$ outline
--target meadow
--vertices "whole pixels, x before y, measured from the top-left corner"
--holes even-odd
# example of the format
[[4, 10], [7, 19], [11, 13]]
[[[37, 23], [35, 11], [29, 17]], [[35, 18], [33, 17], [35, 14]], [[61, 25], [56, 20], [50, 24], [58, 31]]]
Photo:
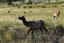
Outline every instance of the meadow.
[[[15, 32], [13, 30], [15, 30], [15, 29], [21, 29], [22, 30], [22, 38], [25, 37], [23, 35], [26, 34], [27, 31], [28, 30], [28, 27], [24, 26], [24, 24], [22, 23], [22, 21], [18, 20], [18, 17], [20, 17], [20, 16], [25, 16], [25, 17], [27, 21], [36, 21], [36, 20], [44, 20], [46, 24], [46, 28], [49, 29], [50, 27], [53, 27], [53, 28], [57, 26], [62, 25], [64, 27], [64, 19], [63, 18], [64, 18], [64, 5], [63, 4], [37, 4], [37, 5], [22, 5], [22, 6], [20, 6], [20, 8], [17, 7], [14, 7], [12, 6], [10, 7], [8, 5], [0, 5], [0, 43], [14, 43], [10, 41], [12, 40], [12, 35], [11, 34], [12, 34], [12, 32]], [[57, 8], [57, 9], [60, 9], [61, 12], [60, 17], [56, 20], [53, 18], [53, 15], [52, 15], [53, 13], [52, 12], [53, 12], [53, 9]], [[21, 42], [19, 41], [19, 42], [15, 42], [15, 43], [30, 43], [30, 38], [27, 39], [22, 39], [22, 41]], [[26, 12], [26, 14], [24, 14], [24, 10]], [[45, 42], [45, 43], [51, 43], [51, 42]], [[41, 40], [38, 43], [42, 43], [42, 42], [40, 42]], [[27, 36], [30, 37], [31, 35]], [[37, 40], [38, 41], [38, 38], [36, 38]], [[8, 12], [9, 10], [10, 12]], [[25, 42], [24, 40], [26, 40]], [[29, 40], [28, 42], [27, 40]], [[31, 14], [30, 11], [31, 11]], [[1, 31], [2, 31], [2, 34]], [[40, 35], [39, 38], [40, 38]], [[25, 32], [23, 33], [23, 32]], [[33, 43], [33, 41], [32, 42]], [[3, 30], [3, 31], [2, 30]], [[39, 31], [38, 31], [39, 32]], [[41, 34], [40, 34], [41, 35]], [[3, 36], [2, 35], [3, 35]], [[36, 36], [35, 36], [36, 37]], [[38, 37], [38, 36], [37, 37]], [[41, 36], [42, 37], [42, 36]], [[49, 37], [49, 36], [48, 36]], [[63, 39], [64, 40], [64, 39]], [[34, 43], [35, 43], [35, 42]], [[62, 43], [63, 43], [63, 42]]]

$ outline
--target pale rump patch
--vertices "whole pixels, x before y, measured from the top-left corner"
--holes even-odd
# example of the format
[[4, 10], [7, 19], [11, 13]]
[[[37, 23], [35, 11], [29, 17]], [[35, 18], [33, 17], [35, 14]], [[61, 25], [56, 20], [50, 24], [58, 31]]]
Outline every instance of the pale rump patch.
[[57, 16], [56, 12], [55, 14], [54, 12], [53, 16]]

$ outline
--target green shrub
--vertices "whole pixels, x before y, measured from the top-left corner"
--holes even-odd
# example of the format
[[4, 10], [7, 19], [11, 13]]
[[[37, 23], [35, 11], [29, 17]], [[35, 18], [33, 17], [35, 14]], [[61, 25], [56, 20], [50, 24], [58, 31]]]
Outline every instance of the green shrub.
[[23, 8], [27, 8], [27, 6], [23, 6]]
[[42, 8], [46, 8], [46, 6], [41, 6]]
[[34, 8], [31, 6], [29, 6], [29, 8]]

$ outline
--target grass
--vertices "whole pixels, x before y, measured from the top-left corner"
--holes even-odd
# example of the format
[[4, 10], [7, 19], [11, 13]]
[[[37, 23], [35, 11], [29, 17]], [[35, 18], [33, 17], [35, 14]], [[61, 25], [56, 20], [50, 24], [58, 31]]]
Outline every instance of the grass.
[[[53, 9], [56, 9], [50, 6], [50, 8], [47, 6], [46, 8], [22, 8], [22, 7], [19, 9], [17, 7], [5, 7], [5, 8], [2, 8], [0, 7], [0, 11], [1, 13], [0, 13], [0, 23], [1, 25], [7, 25], [10, 24], [10, 25], [14, 25], [14, 26], [19, 27], [19, 26], [22, 27], [21, 25], [25, 26], [22, 23], [20, 20], [18, 20], [18, 18], [19, 16], [25, 16], [26, 18], [29, 22], [30, 20], [39, 20], [41, 19], [44, 20], [46, 23], [49, 23], [48, 25], [52, 23], [52, 24], [56, 24], [55, 22], [57, 22], [56, 20], [54, 20], [53, 15], [52, 15]], [[61, 7], [61, 4], [60, 7], [57, 8], [61, 10], [61, 14], [60, 15], [58, 23], [64, 25], [64, 21], [63, 18], [64, 18], [63, 14], [64, 15], [63, 9], [64, 9], [63, 7]], [[26, 14], [23, 13], [25, 10]], [[10, 13], [7, 12], [10, 11]], [[32, 12], [30, 13], [31, 10]], [[50, 22], [52, 22], [50, 23]], [[48, 7], [48, 8], [47, 8]], [[59, 22], [60, 22], [60, 23]]]
[[[18, 18], [19, 16], [25, 16], [25, 17], [27, 21], [32, 21], [32, 20], [35, 20], [36, 21], [36, 20], [44, 20], [46, 24], [46, 27], [48, 29], [49, 27], [53, 27], [54, 26], [56, 27], [57, 25], [61, 24], [62, 26], [64, 26], [64, 19], [63, 19], [64, 18], [64, 12], [63, 11], [64, 11], [64, 8], [61, 5], [57, 5], [59, 10], [60, 9], [61, 11], [60, 17], [58, 18], [58, 20], [54, 20], [52, 13], [53, 9], [56, 9], [54, 7], [50, 7], [53, 6], [53, 5], [50, 6], [50, 5], [48, 6], [48, 5], [45, 5], [46, 6], [46, 8], [43, 8], [41, 7], [41, 8], [39, 7], [39, 8], [23, 8], [22, 6], [19, 10], [17, 7], [7, 7], [7, 6], [4, 6], [4, 7], [2, 6], [0, 7], [0, 11], [1, 13], [0, 13], [0, 28], [1, 30], [4, 30], [4, 34], [5, 36], [4, 36], [5, 43], [10, 43], [8, 41], [11, 40], [11, 35], [10, 34], [12, 34], [8, 31], [6, 29], [8, 28], [8, 29], [10, 29], [9, 27], [11, 27], [11, 29], [15, 29], [15, 28], [17, 29], [17, 28], [19, 28], [27, 31], [27, 27], [24, 26], [23, 24], [22, 21], [18, 20]], [[2, 41], [3, 39], [1, 41], [1, 43], [4, 43], [4, 42]], [[25, 10], [26, 14], [23, 13]], [[7, 12], [10, 11], [10, 13]], [[33, 11], [30, 13], [30, 11]], [[6, 31], [5, 31], [6, 30]], [[8, 36], [7, 35], [8, 35]], [[9, 36], [10, 35], [10, 36]], [[2, 36], [3, 37], [3, 36]], [[29, 39], [28, 39], [29, 40]], [[7, 42], [6, 42], [7, 41]], [[27, 43], [27, 42], [26, 42]]]

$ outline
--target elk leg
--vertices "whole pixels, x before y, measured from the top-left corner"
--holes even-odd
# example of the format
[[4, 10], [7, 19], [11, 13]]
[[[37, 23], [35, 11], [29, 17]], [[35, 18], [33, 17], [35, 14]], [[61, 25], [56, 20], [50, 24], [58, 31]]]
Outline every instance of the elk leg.
[[40, 28], [41, 33], [43, 33], [43, 30]]
[[29, 29], [27, 33], [28, 36], [29, 32], [33, 29]]
[[56, 17], [57, 16], [54, 16], [54, 20]]
[[44, 27], [43, 27], [47, 34], [48, 33], [49, 34], [48, 30]]
[[44, 26], [43, 29], [47, 32], [48, 31]]
[[33, 31], [35, 30], [32, 30], [32, 34], [31, 32], [32, 38], [34, 38]]

